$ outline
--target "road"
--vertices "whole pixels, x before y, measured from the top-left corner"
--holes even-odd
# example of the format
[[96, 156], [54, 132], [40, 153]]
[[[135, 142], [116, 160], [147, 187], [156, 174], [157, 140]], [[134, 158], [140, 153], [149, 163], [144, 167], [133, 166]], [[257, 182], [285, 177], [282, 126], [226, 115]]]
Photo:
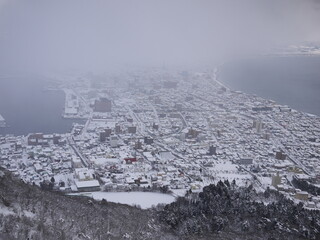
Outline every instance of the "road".
[[90, 163], [89, 165], [89, 160], [85, 157], [84, 157], [77, 147], [72, 137], [70, 136], [71, 137], [67, 137], [67, 140], [69, 144], [72, 148], [76, 154], [80, 159], [84, 167], [89, 167]]

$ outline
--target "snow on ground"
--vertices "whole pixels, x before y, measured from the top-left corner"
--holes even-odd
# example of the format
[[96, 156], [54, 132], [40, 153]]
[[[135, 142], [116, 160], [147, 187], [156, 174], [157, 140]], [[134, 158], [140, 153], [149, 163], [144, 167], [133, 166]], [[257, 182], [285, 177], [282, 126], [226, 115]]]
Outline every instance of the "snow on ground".
[[[17, 215], [17, 211], [12, 208], [11, 208], [4, 206], [0, 206], [0, 215], [6, 216], [11, 215]], [[25, 211], [23, 211], [19, 213], [26, 217], [31, 218], [35, 217], [35, 214], [29, 211], [23, 210]]]
[[24, 210], [23, 213], [23, 215], [29, 218], [34, 218], [36, 215], [33, 213], [29, 211]]
[[61, 181], [65, 182], [66, 186], [68, 184], [66, 183], [73, 182], [74, 182], [74, 177], [72, 173], [68, 174], [58, 174], [54, 175], [55, 182], [58, 183]]
[[252, 177], [248, 174], [243, 174], [227, 173], [219, 173], [215, 175], [216, 178], [220, 180], [229, 180], [229, 182], [232, 182], [234, 179], [237, 183], [240, 182], [244, 182], [251, 179]]
[[258, 178], [260, 182], [261, 182], [264, 187], [266, 187], [270, 186], [271, 182], [272, 182], [272, 178], [270, 177], [265, 177], [259, 176]]
[[239, 165], [234, 164], [230, 161], [220, 161], [213, 165], [213, 167], [209, 168], [209, 170], [214, 178], [214, 182], [216, 183], [221, 180], [223, 180], [221, 181], [227, 180], [231, 183], [234, 179], [236, 181], [237, 185], [241, 186], [246, 185], [246, 183], [252, 179], [251, 175], [245, 172], [243, 172], [239, 171], [238, 166]]
[[237, 172], [238, 170], [237, 165], [236, 165], [232, 163], [227, 161], [228, 162], [219, 163], [215, 164], [213, 169], [216, 171], [232, 171]]
[[4, 206], [0, 206], [0, 214], [5, 216], [10, 215], [15, 215], [15, 212], [9, 208]]
[[150, 207], [155, 206], [158, 204], [168, 204], [174, 201], [175, 201], [175, 197], [172, 196], [168, 194], [157, 193], [147, 192], [88, 192], [79, 194], [80, 195], [90, 196], [96, 200], [102, 200], [103, 198], [110, 202], [120, 203], [124, 204], [133, 205], [139, 205], [143, 209], [152, 208]]
[[185, 196], [186, 192], [186, 189], [170, 189], [173, 193], [174, 196], [181, 196], [181, 197]]

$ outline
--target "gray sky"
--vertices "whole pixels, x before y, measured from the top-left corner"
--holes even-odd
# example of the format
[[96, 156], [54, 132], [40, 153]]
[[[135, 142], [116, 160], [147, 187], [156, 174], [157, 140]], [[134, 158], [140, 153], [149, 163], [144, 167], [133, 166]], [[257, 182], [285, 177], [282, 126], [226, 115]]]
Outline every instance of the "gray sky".
[[54, 68], [63, 69], [72, 68], [103, 71], [111, 66], [136, 65], [153, 65], [210, 64], [222, 58], [228, 57], [245, 52], [256, 52], [277, 44], [288, 44], [304, 41], [320, 41], [320, 3], [316, 0], [195, 0], [80, 0], [0, 0], [0, 62], [2, 69], [28, 69], [41, 71]]

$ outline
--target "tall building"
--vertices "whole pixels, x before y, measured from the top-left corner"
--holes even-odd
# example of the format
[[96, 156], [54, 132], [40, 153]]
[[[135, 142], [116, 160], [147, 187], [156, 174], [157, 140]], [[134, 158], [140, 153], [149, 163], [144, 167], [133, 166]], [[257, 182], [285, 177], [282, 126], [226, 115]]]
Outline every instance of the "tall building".
[[114, 147], [118, 147], [118, 137], [116, 136], [111, 136], [110, 141], [110, 146], [114, 148]]
[[136, 126], [129, 126], [128, 129], [128, 133], [135, 134], [136, 132]]
[[264, 125], [262, 121], [260, 120], [254, 120], [253, 123], [253, 128], [255, 128], [258, 134], [259, 133], [260, 133], [263, 128]]
[[105, 129], [106, 135], [106, 137], [110, 137], [110, 136], [112, 132], [113, 131], [109, 128], [107, 128]]
[[117, 134], [121, 133], [121, 126], [119, 125], [115, 125], [115, 133]]
[[105, 130], [103, 130], [99, 132], [99, 138], [100, 142], [105, 142], [106, 140], [107, 134]]
[[281, 185], [281, 178], [283, 177], [279, 176], [279, 172], [277, 172], [277, 175], [272, 176], [272, 186], [277, 187], [280, 183]]
[[211, 145], [210, 144], [208, 155], [213, 156], [211, 155], [216, 155], [216, 147]]

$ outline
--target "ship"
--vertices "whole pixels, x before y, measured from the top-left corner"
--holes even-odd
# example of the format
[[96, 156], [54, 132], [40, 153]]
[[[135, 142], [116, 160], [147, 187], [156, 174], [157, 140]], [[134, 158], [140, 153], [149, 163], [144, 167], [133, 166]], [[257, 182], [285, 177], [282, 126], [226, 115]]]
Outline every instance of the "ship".
[[6, 127], [6, 123], [4, 118], [3, 118], [1, 114], [0, 115], [0, 129], [2, 127]]

